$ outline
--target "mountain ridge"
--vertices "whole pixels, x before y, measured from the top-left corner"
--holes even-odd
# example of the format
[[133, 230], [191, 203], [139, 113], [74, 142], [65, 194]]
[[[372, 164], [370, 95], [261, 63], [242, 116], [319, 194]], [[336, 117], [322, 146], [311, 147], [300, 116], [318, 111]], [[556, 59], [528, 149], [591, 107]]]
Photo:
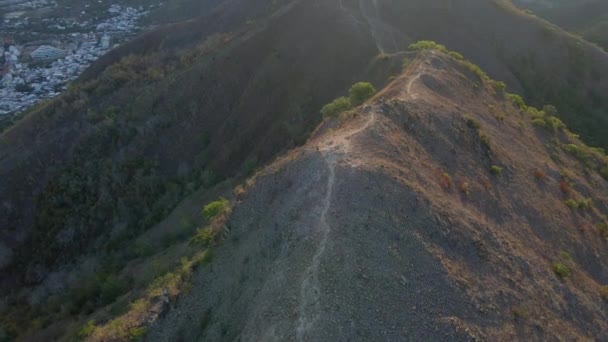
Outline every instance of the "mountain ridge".
[[[569, 227], [572, 223], [598, 220], [606, 211], [605, 182], [598, 174], [586, 173], [577, 160], [562, 151], [560, 163], [552, 161], [542, 141], [549, 141], [553, 133], [531, 123], [532, 118], [489, 84], [459, 62], [439, 52], [426, 52], [412, 63], [406, 71], [369, 102], [338, 119], [327, 119], [305, 145], [279, 158], [251, 180], [244, 195], [228, 220], [229, 236], [216, 251], [214, 261], [197, 275], [195, 289], [176, 301], [175, 307], [150, 331], [149, 340], [197, 339], [291, 340], [437, 338], [453, 340], [525, 338], [605, 338], [605, 303], [600, 299], [599, 286], [608, 280], [605, 262], [605, 240], [598, 231]], [[573, 191], [593, 196], [593, 206], [580, 212], [563, 204], [567, 195], [560, 190], [561, 172], [569, 172]], [[489, 105], [503, 104], [504, 119], [485, 112]], [[572, 273], [560, 276], [552, 266], [564, 262]], [[206, 323], [199, 329], [192, 329], [201, 316]], [[540, 169], [545, 175], [542, 180], [534, 174]], [[544, 153], [546, 160], [529, 157]], [[514, 132], [519, 133], [517, 142], [511, 140]], [[496, 163], [501, 165], [500, 171], [493, 171]], [[483, 133], [492, 141], [484, 143]], [[527, 120], [522, 128], [517, 121]], [[510, 140], [519, 147], [508, 146]]]
[[[160, 27], [105, 56], [61, 97], [38, 106], [0, 136], [0, 286], [3, 290], [0, 320], [10, 335], [32, 340], [113, 337], [118, 340], [146, 334], [147, 310], [165, 309], [162, 285], [168, 283], [170, 302], [186, 294], [192, 276], [219, 294], [237, 281], [261, 277], [237, 265], [214, 283], [193, 270], [210, 266], [218, 277], [226, 270], [208, 260], [209, 231], [221, 231], [225, 222], [201, 215], [201, 206], [222, 196], [230, 198], [230, 189], [260, 168], [276, 169], [285, 189], [296, 189], [305, 180], [310, 202], [276, 201], [284, 196], [269, 176], [249, 193], [237, 186], [233, 196], [245, 199], [232, 220], [241, 223], [221, 234], [243, 234], [247, 214], [270, 225], [293, 218], [296, 232], [277, 237], [276, 232], [262, 230], [269, 240], [254, 240], [251, 250], [263, 246], [277, 253], [270, 241], [292, 252], [294, 238], [312, 249], [298, 252], [291, 275], [311, 274], [303, 291], [300, 282], [291, 282], [287, 307], [315, 313], [317, 287], [324, 287], [323, 269], [339, 231], [349, 260], [360, 260], [359, 252], [373, 260], [388, 247], [357, 241], [358, 252], [349, 243], [353, 233], [335, 224], [352, 220], [357, 235], [386, 237], [383, 232], [361, 228], [379, 219], [401, 251], [407, 248], [392, 218], [407, 222], [400, 205], [391, 205], [392, 217], [365, 215], [371, 208], [382, 213], [383, 199], [390, 195], [425, 212], [415, 221], [432, 232], [407, 230], [406, 235], [422, 258], [420, 266], [441, 275], [443, 292], [460, 291], [461, 299], [493, 312], [487, 302], [503, 303], [493, 317], [530, 316], [548, 332], [550, 324], [576, 326], [565, 336], [594, 336], [602, 323], [585, 323], [549, 302], [535, 300], [544, 296], [523, 285], [521, 291], [532, 300], [506, 291], [507, 300], [488, 291], [486, 298], [471, 300], [455, 283], [486, 288], [472, 277], [467, 263], [477, 266], [496, 247], [504, 257], [489, 260], [496, 273], [516, 272], [517, 279], [482, 274], [490, 282], [518, 284], [522, 273], [549, 287], [549, 294], [581, 317], [596, 317], [598, 285], [606, 284], [604, 263], [596, 257], [606, 228], [604, 183], [597, 171], [608, 177], [604, 152], [589, 148], [565, 128], [559, 118], [572, 123], [585, 142], [593, 141], [606, 127], [604, 92], [608, 61], [604, 52], [541, 20], [517, 11], [503, 1], [374, 1], [277, 2], [231, 0], [203, 18]], [[358, 118], [322, 120], [321, 107], [362, 79], [383, 90], [369, 106], [354, 111]], [[414, 58], [406, 47], [418, 39], [436, 39], [482, 65], [493, 78], [504, 80], [510, 92], [520, 92], [532, 104], [555, 103], [542, 110], [527, 106], [521, 97], [504, 93], [505, 84], [491, 80], [480, 68], [443, 48], [453, 60], [439, 53], [436, 58], [416, 59], [405, 76], [394, 76]], [[201, 294], [218, 311], [207, 336], [222, 340], [223, 330], [238, 335], [242, 327], [222, 327], [221, 321], [248, 323], [250, 336], [264, 336], [247, 315]], [[482, 329], [478, 336], [494, 336], [476, 321], [475, 311], [465, 304], [451, 306], [459, 331]], [[437, 313], [447, 312], [442, 303], [426, 304], [438, 310], [416, 318], [414, 309], [401, 323], [430, 332]], [[295, 322], [302, 321], [300, 337], [323, 330], [306, 329], [317, 315], [308, 313], [284, 322], [283, 331], [297, 337]], [[312, 227], [330, 227], [324, 252], [312, 263], [318, 235], [307, 238]], [[568, 279], [557, 284], [553, 268], [560, 274], [580, 275], [584, 288], [577, 293]], [[205, 312], [183, 321], [170, 312], [168, 321], [204, 325]], [[350, 262], [348, 272], [335, 268], [336, 275], [370, 277]], [[389, 287], [402, 276], [385, 278], [363, 259], [362, 264]], [[252, 312], [265, 312], [280, 320], [293, 314], [252, 306]], [[308, 141], [318, 141], [329, 162], [311, 145], [296, 149]], [[535, 262], [510, 266], [505, 257], [520, 262], [525, 255]], [[539, 245], [539, 256], [525, 240], [527, 236]], [[235, 242], [228, 238], [228, 245], [217, 250], [225, 255]], [[238, 301], [239, 291], [234, 290], [225, 302]], [[284, 175], [281, 164], [302, 177]], [[491, 229], [479, 217], [502, 224]], [[269, 270], [266, 256], [254, 264]], [[269, 168], [265, 165], [282, 153], [288, 153]], [[518, 255], [496, 241], [512, 243]], [[535, 334], [532, 323], [523, 325], [527, 334]], [[178, 324], [166, 332], [176, 339]], [[303, 293], [311, 293], [311, 300], [299, 301]], [[466, 338], [451, 327], [443, 331]], [[258, 196], [260, 203], [251, 203], [246, 196]], [[278, 218], [259, 216], [277, 211]], [[246, 296], [260, 288], [253, 283]], [[289, 211], [288, 202], [301, 209]], [[489, 236], [492, 248], [483, 245]], [[315, 220], [324, 216], [326, 225]]]

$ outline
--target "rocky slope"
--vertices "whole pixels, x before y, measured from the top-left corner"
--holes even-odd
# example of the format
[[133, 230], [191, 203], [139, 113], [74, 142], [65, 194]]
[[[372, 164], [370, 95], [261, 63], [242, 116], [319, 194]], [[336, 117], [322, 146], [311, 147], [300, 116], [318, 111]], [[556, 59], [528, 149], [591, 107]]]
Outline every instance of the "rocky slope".
[[[403, 59], [412, 57], [406, 46], [419, 39], [433, 39], [459, 51], [536, 105], [551, 103], [559, 107], [558, 115], [588, 142], [608, 147], [605, 133], [607, 122], [608, 56], [603, 51], [499, 0], [415, 0], [339, 1], [212, 0], [196, 3], [205, 16], [156, 28], [110, 53], [91, 67], [63, 96], [34, 109], [0, 135], [0, 324], [16, 337], [51, 329], [54, 336], [63, 336], [68, 326], [77, 330], [91, 320], [101, 324], [125, 312], [127, 304], [144, 293], [150, 283], [168, 269], [152, 267], [162, 258], [164, 264], [177, 263], [190, 249], [182, 248], [202, 220], [199, 207], [214, 199], [201, 193], [218, 195], [216, 185], [226, 179], [237, 182], [280, 154], [304, 143], [321, 120], [320, 108], [357, 81], [366, 80], [381, 88], [401, 69]], [[194, 204], [183, 218], [173, 209], [187, 197]], [[469, 169], [465, 162], [447, 171], [456, 179], [456, 173]], [[468, 96], [451, 87], [445, 89], [454, 99]], [[465, 179], [462, 188], [475, 187]], [[444, 152], [449, 162], [454, 154]]]
[[[234, 208], [228, 223], [228, 237], [215, 252], [214, 261], [199, 272], [192, 290], [177, 301], [164, 319], [154, 324], [148, 337], [149, 341], [198, 340], [211, 341], [222, 340], [447, 340], [606, 340], [608, 303], [601, 298], [601, 286], [608, 283], [606, 231], [600, 228], [607, 217], [608, 181], [563, 149], [571, 144], [587, 149], [564, 128], [546, 128], [532, 122], [534, 110], [516, 105], [490, 81], [482, 79], [466, 65], [441, 53], [427, 51], [371, 101], [338, 119], [325, 120], [305, 145], [285, 155], [257, 174], [247, 187], [247, 194]], [[565, 200], [591, 199], [587, 206], [576, 209], [566, 205]]]

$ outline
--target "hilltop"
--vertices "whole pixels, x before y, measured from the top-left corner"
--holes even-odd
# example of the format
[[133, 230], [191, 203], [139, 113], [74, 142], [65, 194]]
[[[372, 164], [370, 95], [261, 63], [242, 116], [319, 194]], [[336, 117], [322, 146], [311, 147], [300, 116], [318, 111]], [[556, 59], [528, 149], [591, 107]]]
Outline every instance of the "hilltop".
[[[328, 167], [323, 155], [331, 155], [337, 194], [345, 191], [342, 158], [322, 143], [316, 155], [310, 142], [343, 132], [344, 141], [353, 140], [392, 126], [389, 111], [406, 121], [405, 112], [419, 107], [431, 121], [431, 109], [452, 109], [454, 117], [441, 123], [447, 130], [468, 115], [469, 140], [447, 135], [453, 147], [435, 156], [443, 138], [434, 127], [397, 134], [394, 138], [404, 142], [403, 157], [411, 158], [410, 173], [428, 152], [434, 155], [440, 183], [448, 184], [453, 198], [438, 196], [448, 210], [456, 198], [482, 205], [504, 201], [513, 206], [506, 212], [527, 216], [527, 193], [511, 191], [506, 187], [518, 152], [533, 158], [520, 144], [536, 145], [535, 135], [544, 126], [561, 130], [561, 119], [589, 145], [606, 146], [607, 115], [608, 55], [598, 48], [502, 1], [322, 1], [208, 1], [196, 8], [210, 10], [201, 17], [163, 25], [114, 50], [92, 65], [64, 94], [31, 110], [0, 134], [0, 293], [0, 329], [25, 339], [46, 340], [104, 335], [110, 330], [124, 339], [143, 335], [147, 323], [163, 306], [159, 296], [167, 283], [171, 301], [185, 290], [196, 267], [210, 262], [209, 231], [198, 229], [211, 224], [216, 232], [223, 223], [200, 213], [204, 204], [233, 196], [232, 189], [280, 155], [297, 156], [304, 150], [315, 170], [319, 183], [312, 182], [315, 203], [326, 203]], [[417, 55], [406, 47], [420, 39], [434, 39], [462, 53], [505, 84], [489, 81], [483, 72], [469, 63], [466, 70], [442, 56], [436, 57], [449, 70], [443, 79], [430, 77], [444, 70], [432, 65], [418, 78], [409, 75], [430, 62], [417, 60], [403, 77], [392, 80]], [[358, 109], [354, 120], [322, 122], [322, 107], [362, 79], [384, 90], [372, 109]], [[570, 133], [550, 155], [561, 160], [566, 150], [588, 163], [594, 189], [604, 185], [596, 172], [607, 172], [600, 151], [586, 148]], [[571, 197], [549, 201], [548, 207], [577, 206], [603, 208], [601, 193], [589, 203], [587, 189], [578, 189], [578, 175], [572, 179], [574, 192], [564, 180], [564, 189]], [[472, 84], [491, 85], [523, 96], [485, 97], [483, 107], [470, 90]], [[588, 255], [566, 250], [565, 237], [562, 248], [578, 262], [593, 265], [597, 284], [606, 283]], [[389, 155], [387, 160], [372, 159], [392, 173], [405, 171], [406, 165]], [[487, 157], [483, 166], [469, 154], [453, 154], [462, 143]], [[380, 158], [398, 143], [377, 142], [365, 140]], [[288, 212], [289, 217], [313, 220], [324, 212], [315, 206], [309, 213]], [[588, 232], [603, 227], [598, 213], [582, 224]], [[557, 175], [548, 167], [537, 171], [540, 178], [571, 177], [566, 173]], [[380, 194], [364, 194], [360, 202], [381, 205]], [[472, 191], [492, 183], [506, 193]], [[473, 69], [480, 82], [453, 76]], [[517, 190], [531, 191], [531, 180], [516, 180]], [[543, 113], [526, 107], [524, 100], [539, 107], [552, 103]], [[507, 151], [506, 132], [510, 141], [522, 134], [511, 152]], [[409, 181], [416, 191], [435, 183]], [[329, 206], [325, 215], [327, 223], [338, 220]], [[505, 178], [481, 178], [484, 172], [501, 173]], [[521, 130], [514, 133], [507, 124], [515, 119]], [[344, 214], [344, 219], [365, 220], [364, 216]], [[483, 112], [495, 117], [498, 125], [492, 126]], [[500, 143], [498, 150], [486, 148], [495, 139]], [[404, 101], [390, 91], [409, 93]], [[128, 325], [116, 318], [130, 313]], [[234, 197], [242, 198], [244, 189], [237, 187]], [[406, 78], [412, 92], [399, 86]], [[539, 236], [547, 231], [528, 225]], [[540, 145], [553, 143], [550, 133]], [[475, 133], [483, 146], [472, 145]], [[553, 311], [556, 320], [565, 320], [558, 311]], [[358, 162], [361, 151], [352, 150]], [[349, 127], [362, 134], [350, 135]], [[471, 196], [459, 195], [471, 188]], [[413, 108], [393, 107], [400, 103]], [[532, 114], [535, 126], [528, 125]]]
[[[438, 52], [426, 52], [372, 100], [339, 118], [325, 120], [305, 145], [286, 154], [254, 176], [228, 219], [226, 238], [214, 253], [214, 261], [197, 274], [193, 289], [181, 298], [149, 334], [150, 341], [243, 339], [253, 340], [420, 339], [478, 340], [514, 339], [606, 339], [607, 310], [600, 287], [608, 282], [605, 222], [608, 182], [566, 150], [572, 144], [583, 150], [589, 149], [562, 127], [539, 126], [537, 110], [518, 106], [491, 81], [482, 78], [466, 64]], [[566, 204], [584, 199], [589, 204], [576, 209]]]

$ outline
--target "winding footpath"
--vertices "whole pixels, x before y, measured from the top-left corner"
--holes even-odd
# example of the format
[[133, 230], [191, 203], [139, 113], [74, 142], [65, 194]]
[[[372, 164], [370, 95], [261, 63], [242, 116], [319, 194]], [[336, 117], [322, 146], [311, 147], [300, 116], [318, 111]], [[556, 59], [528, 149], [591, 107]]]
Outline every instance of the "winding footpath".
[[306, 271], [301, 285], [300, 294], [300, 300], [298, 326], [296, 332], [297, 341], [305, 341], [307, 332], [312, 328], [319, 318], [321, 313], [320, 298], [321, 291], [318, 277], [321, 258], [325, 251], [331, 227], [327, 221], [327, 214], [331, 206], [331, 202], [335, 181], [335, 161], [326, 158], [329, 173], [327, 181], [325, 197], [323, 203], [323, 207], [319, 221], [319, 227], [321, 238], [314, 255], [310, 266]]
[[[318, 224], [318, 234], [320, 235], [316, 249], [309, 266], [305, 271], [300, 290], [300, 298], [298, 312], [298, 321], [296, 329], [296, 341], [307, 341], [312, 338], [308, 335], [319, 319], [322, 313], [321, 302], [321, 291], [319, 279], [319, 275], [321, 260], [327, 248], [331, 226], [328, 221], [328, 214], [331, 207], [335, 185], [336, 167], [339, 161], [346, 161], [346, 157], [354, 154], [354, 148], [352, 142], [352, 138], [370, 129], [378, 121], [378, 115], [372, 106], [369, 116], [366, 122], [355, 129], [344, 129], [333, 132], [317, 146], [319, 152], [321, 152], [328, 170], [325, 195], [322, 202], [321, 213]], [[413, 91], [415, 84], [426, 71], [422, 70], [413, 76], [407, 84], [404, 95], [413, 100], [418, 99], [418, 94]], [[353, 168], [357, 165], [347, 161]]]
[[412, 85], [417, 81], [418, 81], [423, 74], [422, 70], [421, 72], [418, 72], [415, 76], [410, 79], [406, 87], [406, 96], [408, 96], [413, 100], [417, 99], [419, 94], [412, 92]]
[[320, 237], [315, 253], [312, 258], [310, 266], [306, 269], [300, 290], [300, 299], [298, 324], [296, 330], [296, 337], [297, 341], [304, 341], [308, 340], [307, 335], [319, 319], [322, 311], [320, 302], [321, 292], [319, 278], [319, 270], [322, 257], [326, 250], [331, 228], [327, 218], [331, 205], [335, 184], [335, 171], [338, 161], [345, 156], [352, 152], [351, 138], [356, 135], [368, 129], [376, 122], [377, 118], [376, 113], [372, 112], [365, 124], [354, 130], [342, 132], [336, 135], [320, 149], [328, 169], [328, 172], [325, 196], [322, 203], [322, 208], [318, 226]]

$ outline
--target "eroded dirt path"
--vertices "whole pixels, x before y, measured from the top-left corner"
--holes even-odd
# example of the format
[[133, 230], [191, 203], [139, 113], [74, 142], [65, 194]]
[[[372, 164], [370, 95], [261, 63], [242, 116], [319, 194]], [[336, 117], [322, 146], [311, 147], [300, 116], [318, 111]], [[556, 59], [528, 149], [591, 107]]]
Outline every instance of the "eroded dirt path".
[[321, 260], [326, 250], [331, 227], [328, 221], [328, 213], [331, 207], [335, 183], [335, 172], [337, 164], [353, 151], [351, 140], [354, 136], [369, 129], [377, 121], [377, 116], [375, 112], [371, 112], [368, 119], [364, 124], [357, 128], [352, 130], [345, 130], [336, 134], [332, 135], [332, 139], [319, 148], [327, 165], [328, 171], [325, 196], [322, 203], [322, 207], [318, 225], [318, 233], [320, 237], [310, 265], [305, 272], [300, 291], [300, 298], [298, 324], [296, 330], [296, 335], [297, 341], [304, 341], [308, 340], [307, 335], [319, 319], [322, 311], [320, 302], [321, 292], [319, 278], [319, 272]]
[[[327, 166], [328, 172], [325, 195], [322, 203], [321, 214], [319, 219], [317, 232], [320, 236], [310, 265], [306, 270], [301, 284], [298, 323], [296, 329], [296, 341], [303, 341], [310, 340], [309, 333], [318, 321], [322, 313], [321, 302], [321, 289], [319, 279], [321, 260], [327, 248], [331, 226], [328, 221], [328, 213], [331, 208], [336, 179], [336, 167], [340, 161], [355, 167], [359, 166], [357, 162], [346, 159], [357, 154], [352, 140], [358, 135], [368, 130], [376, 124], [379, 119], [373, 104], [366, 121], [355, 128], [345, 129], [339, 129], [331, 134], [317, 146], [319, 152], [321, 152]], [[414, 99], [418, 99], [418, 95], [414, 90], [416, 83], [424, 73], [424, 70], [419, 72], [410, 79], [406, 87], [404, 96]]]
[[377, 115], [373, 110], [369, 115], [369, 117], [365, 123], [356, 129], [338, 131], [331, 135], [331, 138], [321, 145], [319, 149], [324, 155], [326, 159], [332, 154], [336, 154], [336, 157], [342, 157], [353, 152], [353, 149], [351, 139], [358, 134], [370, 128], [377, 120]]
[[312, 259], [311, 264], [306, 271], [301, 285], [300, 294], [299, 316], [296, 336], [298, 341], [305, 341], [307, 334], [318, 320], [321, 314], [320, 297], [321, 291], [318, 277], [321, 258], [326, 249], [328, 239], [331, 228], [327, 220], [327, 214], [331, 206], [331, 201], [333, 193], [335, 181], [335, 159], [326, 157], [326, 162], [328, 169], [328, 173], [325, 197], [323, 201], [323, 205], [319, 222], [319, 232], [321, 235], [316, 251]]
[[418, 94], [412, 91], [412, 87], [420, 78], [424, 73], [423, 71], [419, 72], [415, 75], [416, 76], [411, 77], [406, 87], [405, 93], [404, 95], [414, 100], [418, 98]]

